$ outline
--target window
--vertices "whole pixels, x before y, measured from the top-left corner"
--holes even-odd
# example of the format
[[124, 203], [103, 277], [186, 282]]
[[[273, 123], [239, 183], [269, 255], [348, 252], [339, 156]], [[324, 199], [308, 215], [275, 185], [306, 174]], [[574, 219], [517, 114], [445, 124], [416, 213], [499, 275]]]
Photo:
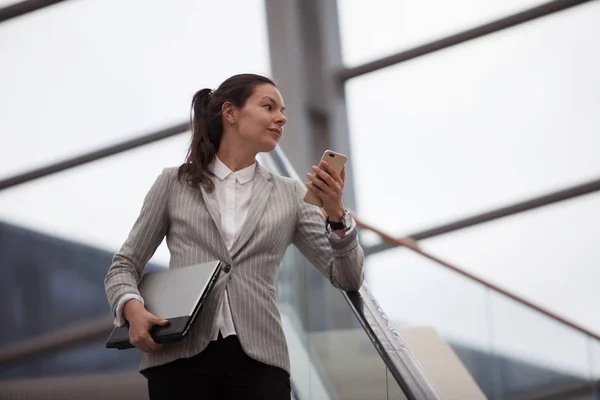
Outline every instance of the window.
[[[188, 120], [191, 99], [196, 90], [207, 87], [214, 87], [229, 76], [241, 72], [269, 73], [269, 59], [263, 1], [255, 0], [235, 3], [187, 0], [167, 3], [138, 0], [87, 0], [61, 3], [0, 24], [0, 87], [0, 134], [3, 142], [0, 148], [0, 179], [180, 123]], [[220, 16], [226, 16], [228, 25], [235, 25], [237, 29], [224, 29]]]
[[594, 2], [351, 80], [347, 85], [349, 122], [353, 152], [352, 168], [356, 183], [357, 210], [364, 219], [397, 235], [407, 234], [598, 178], [600, 174], [600, 65], [596, 38], [600, 36], [600, 3]]

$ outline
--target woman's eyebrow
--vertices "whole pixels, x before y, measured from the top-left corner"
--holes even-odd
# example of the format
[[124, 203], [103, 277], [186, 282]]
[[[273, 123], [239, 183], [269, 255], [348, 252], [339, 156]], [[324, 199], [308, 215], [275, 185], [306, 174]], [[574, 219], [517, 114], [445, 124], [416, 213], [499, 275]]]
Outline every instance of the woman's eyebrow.
[[[278, 104], [277, 101], [275, 101], [272, 97], [268, 96], [264, 96], [261, 100], [268, 99], [275, 104]], [[282, 106], [281, 109], [283, 111], [285, 110], [285, 106]]]

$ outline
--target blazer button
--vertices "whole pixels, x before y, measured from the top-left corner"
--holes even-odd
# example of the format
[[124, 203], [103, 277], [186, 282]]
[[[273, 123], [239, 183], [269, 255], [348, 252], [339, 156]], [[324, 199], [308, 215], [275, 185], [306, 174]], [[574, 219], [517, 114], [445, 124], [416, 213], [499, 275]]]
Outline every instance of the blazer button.
[[231, 269], [231, 266], [230, 265], [226, 265], [223, 270], [225, 273], [229, 273]]

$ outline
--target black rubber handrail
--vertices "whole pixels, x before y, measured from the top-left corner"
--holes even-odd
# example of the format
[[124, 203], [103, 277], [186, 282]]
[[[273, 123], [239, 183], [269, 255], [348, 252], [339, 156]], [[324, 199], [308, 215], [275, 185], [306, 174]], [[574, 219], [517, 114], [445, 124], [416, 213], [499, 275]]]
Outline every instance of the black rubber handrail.
[[0, 23], [44, 8], [64, 1], [66, 0], [26, 0], [1, 8], [0, 9]]

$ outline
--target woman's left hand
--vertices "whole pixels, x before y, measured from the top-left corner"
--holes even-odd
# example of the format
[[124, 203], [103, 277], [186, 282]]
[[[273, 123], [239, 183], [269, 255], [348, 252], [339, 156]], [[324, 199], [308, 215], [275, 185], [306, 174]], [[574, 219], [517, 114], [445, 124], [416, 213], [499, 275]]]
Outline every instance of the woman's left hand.
[[312, 169], [315, 172], [306, 174], [310, 182], [306, 184], [307, 188], [321, 199], [323, 203], [323, 208], [330, 220], [336, 222], [342, 221], [345, 209], [343, 204], [342, 197], [345, 179], [345, 166], [342, 170], [340, 174], [334, 171], [326, 161], [321, 161], [319, 166], [313, 166]]

